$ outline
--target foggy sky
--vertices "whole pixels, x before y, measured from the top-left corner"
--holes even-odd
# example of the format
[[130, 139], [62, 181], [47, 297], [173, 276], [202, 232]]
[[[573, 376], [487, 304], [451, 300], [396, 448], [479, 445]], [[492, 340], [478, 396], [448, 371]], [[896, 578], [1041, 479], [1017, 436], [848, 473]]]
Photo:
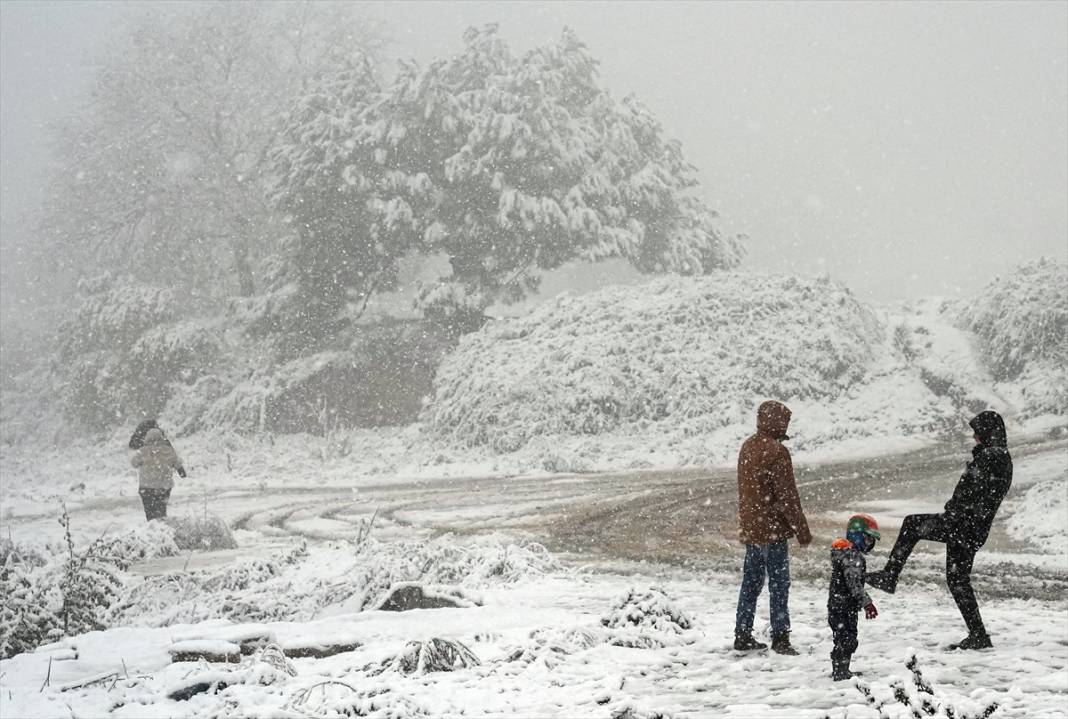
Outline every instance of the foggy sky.
[[[824, 3], [368, 2], [366, 13], [385, 20], [394, 38], [393, 53], [426, 62], [459, 49], [465, 26], [495, 21], [517, 51], [556, 38], [564, 24], [573, 28], [599, 61], [603, 80], [617, 98], [632, 92], [648, 105], [699, 170], [701, 196], [721, 214], [726, 233], [748, 235], [745, 270], [828, 274], [847, 283], [863, 299], [879, 301], [931, 295], [968, 295], [1010, 266], [1044, 255], [1064, 259], [1068, 251], [1068, 3]], [[27, 240], [20, 217], [36, 201], [49, 157], [47, 124], [75, 104], [87, 87], [90, 70], [83, 59], [103, 44], [108, 30], [133, 3], [0, 2], [0, 246], [5, 279], [10, 273], [11, 247]], [[576, 280], [573, 273], [548, 285], [552, 290]]]

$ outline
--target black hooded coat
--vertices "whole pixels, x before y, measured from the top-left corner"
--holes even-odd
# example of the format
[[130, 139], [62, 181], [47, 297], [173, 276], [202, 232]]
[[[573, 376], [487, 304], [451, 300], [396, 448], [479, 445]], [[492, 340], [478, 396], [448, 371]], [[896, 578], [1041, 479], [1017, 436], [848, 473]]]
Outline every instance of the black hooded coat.
[[980, 441], [972, 450], [973, 460], [968, 462], [951, 498], [944, 507], [944, 519], [948, 532], [948, 542], [965, 546], [977, 551], [986, 541], [994, 518], [1011, 485], [1013, 472], [1012, 460], [1008, 450], [1005, 426], [1001, 417], [995, 411], [984, 411], [968, 422]]

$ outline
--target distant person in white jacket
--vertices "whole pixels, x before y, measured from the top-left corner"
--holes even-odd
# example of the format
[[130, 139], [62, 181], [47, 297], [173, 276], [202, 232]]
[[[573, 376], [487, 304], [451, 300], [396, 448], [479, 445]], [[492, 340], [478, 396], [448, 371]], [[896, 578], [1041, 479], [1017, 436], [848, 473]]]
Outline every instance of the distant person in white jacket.
[[173, 448], [159, 428], [151, 428], [145, 433], [143, 445], [131, 459], [132, 464], [139, 469], [139, 490], [147, 521], [166, 517], [167, 505], [171, 491], [174, 485], [173, 474], [175, 469], [181, 478], [187, 477], [183, 464]]

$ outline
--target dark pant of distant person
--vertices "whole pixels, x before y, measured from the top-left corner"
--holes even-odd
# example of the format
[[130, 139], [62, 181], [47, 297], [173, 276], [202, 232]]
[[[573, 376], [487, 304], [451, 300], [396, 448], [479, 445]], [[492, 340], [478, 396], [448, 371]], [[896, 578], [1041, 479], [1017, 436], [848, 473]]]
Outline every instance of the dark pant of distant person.
[[166, 517], [167, 511], [167, 505], [171, 491], [170, 489], [163, 489], [141, 488], [139, 492], [145, 512], [146, 520], [161, 519]]
[[914, 514], [906, 517], [886, 565], [886, 571], [895, 583], [916, 544], [922, 540], [946, 543], [946, 562], [945, 575], [949, 590], [972, 636], [985, 636], [986, 632], [975, 594], [970, 581], [970, 576], [976, 551], [970, 547], [952, 542], [942, 514]]
[[855, 603], [832, 604], [828, 606], [828, 622], [832, 631], [833, 639], [833, 645], [831, 653], [832, 665], [837, 666], [844, 663], [847, 669], [852, 656], [858, 648], [858, 611]]
[[747, 635], [752, 633], [757, 601], [763, 588], [766, 576], [770, 597], [770, 613], [772, 636], [778, 636], [790, 630], [790, 619], [788, 605], [790, 581], [788, 549], [786, 539], [772, 544], [747, 544], [742, 581], [736, 613], [736, 635]]

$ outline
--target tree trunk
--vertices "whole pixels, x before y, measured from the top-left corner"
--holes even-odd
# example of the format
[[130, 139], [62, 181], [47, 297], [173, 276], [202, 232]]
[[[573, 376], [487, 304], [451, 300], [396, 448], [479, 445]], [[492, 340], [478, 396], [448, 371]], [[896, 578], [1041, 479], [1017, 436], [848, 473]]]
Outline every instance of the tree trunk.
[[232, 247], [234, 266], [238, 281], [238, 292], [241, 297], [249, 297], [255, 294], [255, 286], [251, 264], [248, 257], [248, 249], [247, 245], [244, 241], [236, 240], [232, 242]]

